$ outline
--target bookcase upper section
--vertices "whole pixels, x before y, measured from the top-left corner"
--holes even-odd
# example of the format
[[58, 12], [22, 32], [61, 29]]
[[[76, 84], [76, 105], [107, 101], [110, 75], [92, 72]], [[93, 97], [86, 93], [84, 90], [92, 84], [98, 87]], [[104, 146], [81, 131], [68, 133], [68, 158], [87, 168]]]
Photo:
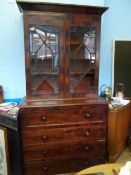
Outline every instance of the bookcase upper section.
[[25, 42], [26, 71], [26, 83], [27, 97], [28, 99], [51, 98], [62, 98], [83, 97], [87, 97], [89, 96], [96, 97], [98, 92], [98, 85], [99, 63], [100, 29], [101, 17], [102, 13], [108, 8], [102, 7], [96, 7], [60, 4], [34, 3], [18, 2], [19, 7], [22, 8], [24, 16]]

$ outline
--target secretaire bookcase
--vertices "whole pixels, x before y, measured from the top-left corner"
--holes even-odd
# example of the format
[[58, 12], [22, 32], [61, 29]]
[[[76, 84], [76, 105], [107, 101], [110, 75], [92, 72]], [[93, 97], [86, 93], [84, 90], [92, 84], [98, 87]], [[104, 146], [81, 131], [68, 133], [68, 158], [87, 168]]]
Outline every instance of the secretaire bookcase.
[[24, 21], [26, 77], [26, 96], [20, 106], [20, 110], [19, 117], [22, 149], [23, 175], [51, 175], [63, 173], [70, 173], [75, 172], [87, 167], [106, 162], [107, 119], [108, 107], [106, 102], [98, 97], [99, 58], [100, 42], [100, 35], [101, 15], [108, 8], [102, 7], [96, 7], [62, 4], [40, 3], [33, 3], [18, 1], [18, 6], [23, 12]]

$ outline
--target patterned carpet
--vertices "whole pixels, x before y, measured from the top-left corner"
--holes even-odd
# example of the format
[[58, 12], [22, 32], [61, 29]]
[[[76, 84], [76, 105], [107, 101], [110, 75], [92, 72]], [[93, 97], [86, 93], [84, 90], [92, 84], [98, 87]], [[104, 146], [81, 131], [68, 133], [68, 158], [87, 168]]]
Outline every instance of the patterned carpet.
[[128, 148], [127, 147], [117, 160], [116, 163], [120, 163], [125, 164], [125, 162], [130, 161], [131, 161], [131, 150]]

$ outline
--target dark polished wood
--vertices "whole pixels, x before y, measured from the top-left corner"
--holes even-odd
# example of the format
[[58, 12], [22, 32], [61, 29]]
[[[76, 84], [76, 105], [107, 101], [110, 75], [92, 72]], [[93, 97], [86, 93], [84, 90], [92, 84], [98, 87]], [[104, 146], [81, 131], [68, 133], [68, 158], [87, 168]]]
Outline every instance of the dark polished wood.
[[56, 3], [58, 4], [48, 3], [35, 3], [27, 2], [29, 3], [25, 2], [19, 2], [18, 5], [23, 9], [26, 11], [38, 11], [51, 12], [70, 13], [87, 14], [91, 14], [100, 15], [105, 11], [109, 8], [107, 7], [99, 7], [95, 6], [79, 5], [64, 4]]
[[[105, 137], [106, 130], [105, 126], [106, 125], [102, 126], [99, 124], [94, 124], [90, 125], [89, 123], [85, 123], [80, 125], [77, 125], [73, 124], [69, 127], [65, 125], [57, 128], [52, 128], [50, 133], [50, 128], [46, 128], [46, 130], [43, 126], [34, 128], [27, 128], [27, 129], [23, 131], [23, 136], [24, 134], [23, 141], [24, 145], [34, 145], [39, 143], [40, 144], [48, 143], [53, 142], [58, 142], [58, 141], [63, 139], [65, 141], [69, 141], [83, 139], [92, 139], [95, 137], [99, 139], [104, 139]], [[33, 134], [32, 136], [30, 133], [31, 131]], [[35, 139], [35, 144], [34, 142]]]
[[73, 5], [69, 5], [42, 3], [28, 3], [20, 2], [19, 4], [23, 10], [24, 14], [25, 47], [26, 77], [26, 97], [20, 106], [20, 111], [19, 115], [22, 147], [23, 163], [23, 175], [53, 175], [63, 173], [70, 173], [75, 172], [93, 165], [104, 163], [107, 159], [107, 125], [108, 103], [98, 97], [99, 56], [100, 42], [100, 31], [101, 15], [108, 8], [100, 7], [96, 7]]
[[0, 126], [1, 126], [7, 129], [7, 134], [8, 150], [8, 156], [9, 158], [8, 171], [9, 169], [8, 174], [11, 175], [23, 175], [22, 171], [22, 167], [21, 150], [21, 142], [19, 130], [18, 119], [18, 114], [9, 114], [6, 112], [0, 112]]
[[85, 6], [52, 4], [22, 3], [18, 3], [23, 9], [24, 13], [25, 45], [26, 67], [26, 83], [27, 99], [53, 98], [88, 97], [97, 97], [98, 91], [99, 62], [100, 35], [100, 31], [101, 15], [107, 8], [103, 7], [95, 7]]
[[[95, 159], [90, 157], [78, 156], [77, 157], [73, 156], [72, 157], [70, 156], [71, 157], [52, 160], [41, 161], [37, 161], [37, 163], [33, 161], [34, 162], [28, 162], [26, 165], [26, 174], [31, 175], [38, 175], [36, 174], [42, 175], [46, 175], [63, 174], [63, 172], [67, 173], [68, 172], [74, 172], [84, 169], [86, 167], [91, 167], [89, 166], [100, 164], [104, 162], [104, 160], [103, 156], [99, 157], [96, 156]], [[59, 168], [56, 168], [57, 167]]]
[[[108, 104], [102, 100], [98, 99], [70, 99], [62, 100], [58, 100], [34, 101], [25, 101], [20, 107], [20, 117], [22, 145], [25, 175], [30, 175], [31, 172], [35, 175], [39, 172], [39, 175], [48, 174], [67, 173], [71, 172], [75, 172], [87, 167], [101, 163], [104, 163], [107, 159], [106, 155], [107, 135], [107, 124]], [[62, 165], [61, 164], [65, 163], [59, 168], [58, 164]]]
[[3, 101], [3, 89], [1, 85], [0, 87], [0, 103], [4, 102]]

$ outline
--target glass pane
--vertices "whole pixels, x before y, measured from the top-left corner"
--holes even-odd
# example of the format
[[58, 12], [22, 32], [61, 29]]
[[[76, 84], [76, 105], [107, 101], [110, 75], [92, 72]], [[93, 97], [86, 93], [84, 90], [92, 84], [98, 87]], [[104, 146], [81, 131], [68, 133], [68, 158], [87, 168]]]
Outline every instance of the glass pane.
[[58, 83], [59, 67], [59, 44], [58, 46], [59, 38], [59, 27], [55, 26], [41, 25], [38, 25], [30, 27], [30, 48], [31, 68], [31, 86], [33, 94], [58, 94], [59, 90], [58, 87], [59, 87]]
[[70, 28], [70, 92], [73, 93], [86, 93], [90, 91], [90, 92], [94, 90], [94, 77], [95, 71], [96, 51], [95, 42], [96, 32], [95, 28], [87, 27], [83, 27], [75, 26]]

